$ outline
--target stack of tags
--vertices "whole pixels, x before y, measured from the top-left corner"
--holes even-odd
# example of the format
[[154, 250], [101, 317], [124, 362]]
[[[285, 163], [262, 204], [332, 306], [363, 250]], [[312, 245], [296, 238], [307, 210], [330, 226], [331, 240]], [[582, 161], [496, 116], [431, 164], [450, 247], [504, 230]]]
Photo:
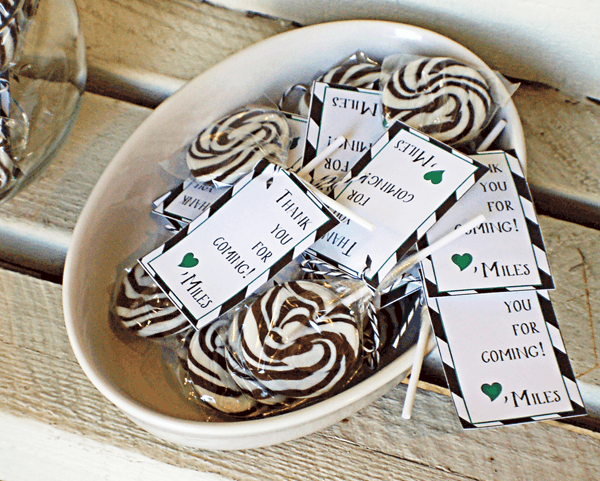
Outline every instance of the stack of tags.
[[[451, 392], [463, 427], [484, 427], [586, 413], [571, 369], [547, 292], [553, 285], [540, 231], [519, 160], [501, 151], [468, 156], [398, 121], [384, 128], [380, 91], [314, 82], [308, 120], [289, 115], [292, 141], [287, 166], [261, 162], [233, 186], [218, 188], [190, 180], [155, 201], [155, 211], [179, 233], [139, 261], [196, 328], [202, 327], [252, 294], [305, 251], [353, 277], [362, 278], [376, 290], [398, 262], [416, 247], [424, 248], [482, 213], [486, 221], [422, 262], [423, 288]], [[310, 173], [310, 182], [331, 196], [342, 207], [376, 225], [373, 232], [326, 206], [295, 172], [313, 160], [341, 135], [345, 138], [343, 145]], [[386, 305], [407, 294], [407, 290], [386, 292]]]
[[423, 282], [436, 338], [452, 397], [462, 424], [465, 428], [494, 426], [586, 414], [583, 404], [567, 355], [548, 293], [554, 287], [540, 229], [528, 187], [519, 160], [503, 152], [490, 152], [472, 156], [478, 161], [488, 166], [490, 170], [441, 221], [431, 228], [420, 247], [435, 241], [439, 236], [481, 213], [486, 214], [486, 221], [443, 249], [437, 251], [422, 263]]

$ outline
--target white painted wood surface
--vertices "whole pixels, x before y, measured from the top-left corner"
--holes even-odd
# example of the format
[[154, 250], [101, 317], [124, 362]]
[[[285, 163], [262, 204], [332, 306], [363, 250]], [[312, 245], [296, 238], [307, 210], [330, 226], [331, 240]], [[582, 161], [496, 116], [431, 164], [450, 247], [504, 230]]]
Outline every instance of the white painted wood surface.
[[[132, 424], [92, 386], [79, 367], [70, 349], [62, 320], [61, 289], [59, 285], [25, 275], [0, 269], [0, 301], [4, 307], [0, 322], [0, 434], [0, 480], [5, 481], [29, 481], [35, 474], [48, 473], [39, 479], [57, 479], [62, 470], [63, 479], [83, 479], [77, 474], [87, 472], [85, 479], [115, 479], [121, 466], [124, 479], [156, 479], [163, 474], [181, 475], [186, 480], [194, 471], [200, 479], [214, 480], [217, 475], [234, 480], [306, 480], [371, 479], [460, 480], [595, 479], [600, 469], [600, 434], [553, 422], [466, 432], [462, 430], [446, 391], [434, 386], [420, 385], [411, 422], [400, 417], [406, 386], [401, 385], [357, 414], [325, 430], [282, 445], [238, 452], [213, 452], [179, 447], [155, 438]], [[148, 470], [156, 466], [154, 475]]]
[[125, 0], [76, 0], [83, 32], [86, 40], [86, 53], [89, 64], [93, 66], [99, 61], [110, 64], [129, 67], [137, 71], [146, 72], [187, 80], [191, 79], [229, 55], [260, 40], [295, 27], [290, 22], [263, 18], [255, 16], [251, 18], [240, 12], [231, 11], [194, 0]]
[[[323, 431], [286, 444], [251, 451], [219, 453], [183, 448], [159, 440], [133, 425], [90, 384], [74, 358], [64, 328], [59, 284], [0, 268], [0, 359], [0, 480], [5, 481], [70, 478], [77, 479], [157, 479], [172, 475], [182, 479], [287, 479], [458, 479], [597, 479], [600, 468], [599, 434], [555, 422], [463, 433], [444, 389], [421, 384], [410, 423], [400, 418], [405, 386], [400, 386], [354, 416]], [[81, 112], [71, 136], [54, 161], [33, 186], [0, 208], [0, 260], [59, 276], [71, 233], [85, 200], [102, 171], [124, 141], [151, 112], [151, 107], [178, 88], [181, 84], [233, 52], [266, 37], [295, 27], [288, 22], [255, 17], [188, 0], [127, 0], [78, 0], [90, 68], [90, 92], [84, 95]], [[556, 91], [536, 85], [522, 85], [515, 97], [527, 137], [531, 185], [544, 198], [544, 207], [574, 220], [591, 224], [597, 219], [600, 107], [587, 102], [575, 103]], [[600, 340], [600, 231], [543, 216], [541, 222], [558, 288], [551, 294], [575, 372], [592, 396], [600, 384], [599, 344]]]
[[80, 113], [70, 136], [56, 158], [32, 186], [19, 194], [14, 200], [3, 204], [0, 210], [0, 252], [2, 259], [11, 263], [56, 275], [61, 275], [71, 233], [81, 210], [93, 187], [108, 163], [139, 124], [151, 113], [150, 109], [89, 93], [84, 93]]
[[522, 1], [518, 0], [494, 0], [475, 3], [463, 0], [211, 0], [215, 3], [236, 9], [262, 13], [277, 18], [292, 20], [304, 25], [329, 21], [366, 18], [402, 22], [424, 27], [443, 34], [468, 47], [490, 65], [507, 75], [545, 83], [579, 96], [600, 97], [600, 30], [600, 4], [593, 0], [575, 0], [568, 2], [553, 0]]
[[125, 480], [156, 481], [173, 478], [179, 481], [226, 481], [228, 478], [207, 472], [203, 473], [158, 461], [144, 455], [63, 430], [41, 422], [25, 419], [0, 412], [0, 429], [2, 433], [0, 440], [0, 477], [3, 481], [40, 479], [46, 481], [62, 481], [66, 479], [94, 481], [121, 481]]
[[528, 177], [538, 206], [551, 212], [557, 217], [600, 228], [600, 141], [600, 105], [585, 101], [574, 101], [566, 95], [555, 90], [538, 85], [522, 85], [513, 97], [521, 118], [526, 138], [528, 158]]

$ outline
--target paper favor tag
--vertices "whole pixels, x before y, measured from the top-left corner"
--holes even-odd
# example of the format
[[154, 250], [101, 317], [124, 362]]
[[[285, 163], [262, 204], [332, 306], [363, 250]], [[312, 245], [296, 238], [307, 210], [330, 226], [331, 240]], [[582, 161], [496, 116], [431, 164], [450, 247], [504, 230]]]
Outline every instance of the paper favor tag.
[[503, 152], [492, 152], [474, 155], [473, 158], [489, 167], [488, 171], [466, 195], [439, 221], [429, 231], [419, 246], [424, 247], [480, 213], [486, 216], [486, 221], [437, 252], [421, 263], [429, 296], [522, 289], [550, 289], [554, 287], [540, 228], [531, 197], [520, 163], [517, 159]]
[[272, 164], [262, 160], [255, 169], [237, 182], [207, 210], [166, 243], [139, 260], [141, 264], [193, 324], [200, 327], [233, 307], [265, 283], [316, 240], [336, 225], [337, 221], [328, 209], [310, 193], [297, 177]]
[[168, 218], [177, 222], [182, 227], [195, 219], [204, 212], [219, 198], [228, 191], [230, 187], [217, 187], [210, 183], [201, 183], [190, 177], [174, 189], [164, 194], [153, 202], [153, 212], [158, 215]]
[[353, 180], [334, 192], [337, 201], [376, 225], [375, 231], [370, 232], [346, 218], [341, 218], [341, 223], [310, 248], [316, 255], [354, 275], [360, 276], [364, 272], [367, 280], [376, 286], [399, 260], [425, 233], [479, 178], [488, 169], [463, 154], [401, 123], [397, 122], [373, 145], [350, 171]]
[[322, 185], [324, 180], [338, 180], [345, 176], [360, 158], [385, 131], [381, 103], [381, 92], [377, 91], [338, 85], [333, 86], [322, 82], [314, 82], [312, 89], [309, 124], [307, 130], [303, 164], [306, 165], [337, 138], [342, 135], [347, 141], [329, 158], [325, 159], [314, 171], [311, 183], [318, 187]]
[[584, 415], [586, 411], [575, 379], [547, 291], [522, 291], [433, 298], [427, 298], [433, 327], [451, 394], [457, 413], [464, 428], [476, 428], [537, 421], [555, 418]]

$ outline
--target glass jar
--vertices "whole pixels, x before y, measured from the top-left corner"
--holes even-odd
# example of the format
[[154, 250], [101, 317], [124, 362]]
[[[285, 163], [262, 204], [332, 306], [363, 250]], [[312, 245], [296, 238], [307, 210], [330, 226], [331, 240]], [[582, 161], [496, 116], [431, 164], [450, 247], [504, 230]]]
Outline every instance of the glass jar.
[[0, 0], [0, 202], [9, 199], [33, 180], [49, 162], [70, 131], [77, 114], [86, 79], [86, 70], [84, 44], [74, 0]]

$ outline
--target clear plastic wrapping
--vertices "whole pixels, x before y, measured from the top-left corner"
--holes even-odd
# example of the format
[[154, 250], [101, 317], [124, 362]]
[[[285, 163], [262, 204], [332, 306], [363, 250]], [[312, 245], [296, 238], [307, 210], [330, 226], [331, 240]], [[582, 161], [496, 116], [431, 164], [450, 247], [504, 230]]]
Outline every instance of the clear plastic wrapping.
[[[274, 415], [321, 401], [365, 379], [394, 360], [416, 342], [421, 324], [423, 301], [419, 270], [415, 267], [387, 283], [383, 292], [327, 263], [306, 256], [303, 263], [297, 259], [279, 274], [221, 317], [198, 329], [193, 328], [184, 316], [139, 265], [126, 269], [115, 291], [111, 313], [121, 328], [139, 337], [160, 339], [165, 347], [167, 368], [174, 372], [174, 364], [187, 396], [214, 410], [216, 419], [235, 420]], [[325, 82], [382, 90], [383, 112], [376, 120], [390, 123], [398, 119], [457, 148], [473, 151], [492, 122], [497, 112], [510, 98], [499, 95], [502, 79], [488, 72], [484, 73], [453, 59], [396, 55], [386, 58], [381, 66], [360, 51], [316, 78]], [[223, 116], [206, 127], [165, 164], [167, 171], [178, 162], [182, 180], [192, 174], [198, 182], [217, 186], [232, 185], [264, 158], [286, 168], [287, 155], [293, 140], [286, 114], [264, 106], [250, 105]], [[296, 103], [297, 110], [308, 112], [310, 96], [295, 85], [284, 97], [294, 91], [302, 92]]]
[[343, 389], [360, 369], [362, 362], [362, 341], [364, 304], [371, 296], [370, 289], [361, 288], [362, 281], [332, 279], [325, 281], [298, 280], [276, 285], [242, 304], [216, 322], [204, 327], [193, 337], [188, 355], [188, 367], [193, 384], [202, 401], [223, 412], [231, 414], [260, 415], [272, 414], [292, 408], [305, 401], [331, 395]]
[[399, 120], [443, 142], [466, 151], [475, 151], [478, 140], [496, 113], [509, 99], [502, 95], [501, 80], [494, 74], [490, 75], [455, 59], [444, 57], [424, 57], [398, 54], [388, 57], [383, 61], [381, 86], [383, 109], [386, 123], [390, 124]]
[[290, 128], [284, 115], [279, 111], [261, 107], [248, 107], [229, 114], [214, 122], [201, 131], [189, 147], [186, 157], [186, 161], [192, 175], [200, 182], [213, 182], [218, 185], [231, 184], [253, 168], [260, 160], [265, 159], [278, 163], [285, 163], [290, 137]]
[[[343, 60], [326, 72], [316, 77], [314, 81], [325, 82], [333, 84], [345, 85], [359, 88], [378, 89], [380, 79], [381, 67], [378, 62], [369, 58], [363, 51], [359, 51]], [[288, 110], [296, 112], [301, 115], [308, 116], [309, 110], [311, 90], [310, 86], [297, 84], [291, 87], [285, 92], [280, 100], [280, 105], [283, 110]]]
[[210, 323], [194, 333], [192, 337], [186, 359], [186, 365], [189, 382], [200, 401], [224, 413], [249, 416], [257, 413], [257, 402], [251, 397], [244, 394], [233, 379], [227, 368], [225, 343], [227, 338], [227, 333], [231, 320], [227, 318], [223, 318]]
[[158, 339], [184, 333], [193, 328], [187, 319], [145, 271], [141, 265], [136, 264], [129, 268], [125, 269], [118, 284], [111, 307], [112, 313], [117, 324], [122, 328], [140, 337]]

